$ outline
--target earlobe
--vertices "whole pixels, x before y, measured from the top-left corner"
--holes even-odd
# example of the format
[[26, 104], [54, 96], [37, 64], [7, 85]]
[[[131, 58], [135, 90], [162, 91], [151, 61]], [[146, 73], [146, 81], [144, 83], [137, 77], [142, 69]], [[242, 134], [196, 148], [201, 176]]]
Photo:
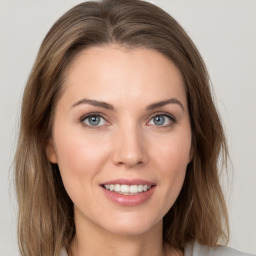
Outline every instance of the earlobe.
[[46, 148], [46, 154], [48, 159], [52, 164], [56, 164], [57, 163], [57, 159], [55, 147], [53, 142], [52, 138], [50, 138], [47, 143]]
[[194, 150], [192, 146], [189, 153], [188, 161], [188, 165], [192, 160], [194, 155]]

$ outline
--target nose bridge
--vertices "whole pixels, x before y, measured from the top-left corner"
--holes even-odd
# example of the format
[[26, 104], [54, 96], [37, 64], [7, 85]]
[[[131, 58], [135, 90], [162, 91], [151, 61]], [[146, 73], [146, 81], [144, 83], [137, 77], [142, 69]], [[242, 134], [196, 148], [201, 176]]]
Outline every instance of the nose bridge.
[[116, 145], [113, 145], [114, 150], [113, 159], [116, 164], [122, 164], [128, 167], [133, 167], [133, 166], [145, 164], [148, 160], [148, 155], [147, 153], [143, 131], [137, 124], [130, 122], [119, 126], [115, 134], [115, 138], [113, 138], [113, 143]]

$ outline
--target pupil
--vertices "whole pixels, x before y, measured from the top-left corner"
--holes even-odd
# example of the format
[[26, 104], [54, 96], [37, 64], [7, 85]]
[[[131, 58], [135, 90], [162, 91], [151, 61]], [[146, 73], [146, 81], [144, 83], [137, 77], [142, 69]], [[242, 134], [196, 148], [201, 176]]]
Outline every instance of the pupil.
[[96, 116], [93, 116], [89, 118], [89, 123], [94, 126], [99, 124], [100, 122], [100, 117]]
[[162, 116], [156, 116], [154, 122], [155, 120], [155, 124], [158, 125], [163, 125], [165, 120], [166, 119]]

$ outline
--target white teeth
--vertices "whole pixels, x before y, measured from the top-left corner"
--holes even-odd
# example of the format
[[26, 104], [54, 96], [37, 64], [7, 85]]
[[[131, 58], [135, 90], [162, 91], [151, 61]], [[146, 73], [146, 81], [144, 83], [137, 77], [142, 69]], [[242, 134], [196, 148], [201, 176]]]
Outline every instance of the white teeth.
[[129, 191], [131, 193], [137, 193], [138, 191], [138, 186], [136, 185], [131, 185]]
[[137, 185], [133, 185], [115, 184], [108, 184], [104, 185], [104, 188], [111, 191], [114, 191], [121, 194], [128, 195], [138, 194], [139, 193], [144, 192], [148, 190], [153, 186], [149, 185], [142, 185], [144, 184]]
[[138, 188], [138, 192], [142, 192], [143, 190], [144, 185], [143, 187], [143, 185], [139, 185]]
[[120, 192], [125, 193], [129, 193], [129, 185], [121, 185]]
[[120, 192], [120, 184], [116, 184], [114, 188], [115, 193], [116, 192]]

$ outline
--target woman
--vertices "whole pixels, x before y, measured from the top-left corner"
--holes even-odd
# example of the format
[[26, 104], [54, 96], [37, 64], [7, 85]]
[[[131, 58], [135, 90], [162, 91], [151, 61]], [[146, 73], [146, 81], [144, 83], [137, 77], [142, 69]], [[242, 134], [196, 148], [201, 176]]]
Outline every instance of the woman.
[[43, 41], [25, 90], [23, 99], [20, 134], [16, 157], [16, 186], [19, 208], [19, 242], [22, 255], [70, 255], [79, 256], [90, 255], [246, 255], [216, 244], [228, 242], [228, 220], [226, 207], [219, 182], [219, 158], [226, 164], [227, 150], [223, 129], [211, 96], [207, 70], [195, 46], [177, 22], [160, 8], [145, 2], [133, 0], [107, 0], [100, 2], [86, 2], [75, 7], [62, 16], [53, 26]]

